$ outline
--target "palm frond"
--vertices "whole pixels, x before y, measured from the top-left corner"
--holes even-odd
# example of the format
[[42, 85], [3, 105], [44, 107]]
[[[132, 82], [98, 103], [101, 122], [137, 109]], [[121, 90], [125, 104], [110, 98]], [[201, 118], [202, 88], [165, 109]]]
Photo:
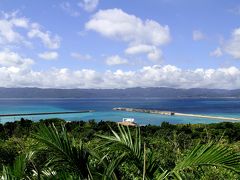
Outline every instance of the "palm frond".
[[84, 148], [82, 143], [80, 142], [79, 146], [74, 145], [73, 141], [68, 137], [66, 130], [64, 126], [63, 125], [60, 132], [58, 132], [58, 131], [54, 125], [50, 126], [51, 127], [43, 126], [39, 127], [38, 133], [32, 135], [33, 138], [37, 140], [41, 143], [46, 146], [48, 152], [51, 154], [52, 158], [50, 162], [51, 165], [56, 169], [62, 169], [63, 165], [66, 170], [74, 172], [77, 172], [81, 177], [85, 178], [89, 176], [91, 174], [88, 167], [88, 163], [89, 151]]
[[165, 170], [167, 171], [161, 172], [163, 173], [158, 173], [155, 178], [157, 180], [162, 180], [166, 179], [169, 174], [169, 171]]
[[221, 167], [233, 172], [238, 173], [240, 173], [240, 155], [237, 153], [232, 152], [230, 148], [226, 147], [223, 147], [218, 144], [215, 144], [211, 142], [210, 143], [203, 145], [198, 144], [185, 158], [185, 159], [178, 163], [172, 172], [176, 178], [180, 179], [181, 175], [180, 174], [185, 171], [183, 170], [192, 169], [201, 166], [208, 166]]
[[113, 179], [117, 180], [118, 179], [116, 174], [114, 173], [116, 169], [118, 169], [121, 163], [124, 162], [125, 158], [125, 154], [123, 154], [113, 160], [111, 160], [107, 166], [106, 166], [104, 171], [103, 178], [104, 180]]
[[26, 172], [27, 170], [27, 164], [33, 154], [31, 151], [30, 153], [26, 154], [22, 154], [17, 157], [13, 165], [14, 166], [3, 166], [3, 167], [2, 179], [7, 179], [11, 180], [20, 179], [26, 179], [30, 178], [28, 177]]
[[[152, 154], [148, 152], [148, 153], [144, 151], [142, 144], [140, 129], [138, 126], [135, 130], [135, 135], [133, 139], [129, 128], [129, 127], [124, 128], [126, 127], [119, 125], [118, 124], [119, 133], [118, 133], [113, 130], [111, 130], [113, 134], [113, 136], [96, 135], [106, 140], [108, 144], [112, 144], [110, 151], [123, 153], [124, 158], [127, 163], [132, 163], [137, 167], [138, 171], [138, 173], [141, 173], [144, 178], [147, 179], [151, 179], [154, 175], [155, 171], [160, 167], [157, 163], [157, 161], [153, 160]], [[108, 148], [109, 150], [109, 145]]]
[[136, 128], [135, 135], [135, 139], [132, 139], [132, 136], [130, 132], [129, 127], [126, 128], [126, 130], [124, 126], [117, 125], [120, 133], [119, 134], [114, 131], [115, 130], [111, 130], [113, 134], [113, 136], [111, 136], [97, 135], [97, 136], [109, 141], [110, 142], [113, 144], [118, 144], [118, 146], [114, 146], [119, 150], [123, 150], [127, 152], [127, 154], [131, 154], [132, 157], [139, 159], [143, 158], [141, 157], [143, 152], [142, 147], [140, 131], [140, 128]]

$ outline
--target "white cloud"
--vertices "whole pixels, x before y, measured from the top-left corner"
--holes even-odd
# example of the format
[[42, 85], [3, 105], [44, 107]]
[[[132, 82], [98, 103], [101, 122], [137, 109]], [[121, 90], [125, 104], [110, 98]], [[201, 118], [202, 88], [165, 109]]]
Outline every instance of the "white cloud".
[[235, 29], [232, 33], [230, 40], [228, 40], [226, 44], [225, 43], [224, 48], [225, 52], [232, 56], [232, 57], [236, 59], [240, 59], [240, 28], [236, 28], [238, 29]]
[[215, 51], [210, 52], [210, 56], [212, 56], [219, 57], [223, 55], [222, 49], [219, 47], [214, 50]]
[[90, 69], [71, 70], [66, 68], [58, 69], [51, 69], [44, 71], [38, 71], [28, 70], [22, 71], [16, 66], [0, 67], [0, 83], [2, 87], [32, 87], [65, 88], [119, 88], [142, 87], [163, 87], [186, 88], [211, 88], [240, 89], [240, 69], [235, 67], [212, 69], [206, 69], [184, 70], [172, 65], [160, 66], [156, 65], [154, 66], [146, 66], [140, 69], [133, 71], [125, 71], [121, 70], [100, 72]]
[[24, 29], [28, 28], [29, 21], [25, 18], [20, 18], [16, 17], [16, 13], [6, 14], [8, 13], [2, 13], [0, 17], [0, 42], [1, 44], [16, 43], [20, 43], [25, 41], [25, 38], [19, 33], [17, 31], [18, 28], [24, 28]]
[[73, 51], [70, 55], [72, 58], [85, 61], [86, 60], [91, 60], [92, 59], [91, 55], [87, 54], [82, 54], [74, 52]]
[[22, 44], [26, 45], [30, 45], [29, 38], [40, 38], [44, 45], [48, 48], [52, 49], [56, 49], [60, 47], [60, 37], [57, 35], [52, 35], [52, 33], [48, 31], [43, 31], [41, 27], [38, 23], [32, 22], [28, 19], [24, 17], [17, 17], [19, 16], [18, 12], [9, 13], [5, 13], [3, 11], [0, 15], [0, 44], [9, 45], [18, 45]]
[[61, 9], [71, 16], [76, 17], [80, 16], [80, 14], [76, 9], [75, 11], [69, 2], [62, 2], [60, 5]]
[[135, 44], [145, 44], [160, 45], [165, 44], [170, 41], [170, 34], [168, 26], [161, 26], [158, 22], [151, 20], [142, 21], [141, 19], [133, 15], [129, 15], [120, 9], [110, 9], [106, 10], [101, 10], [94, 15], [89, 22], [86, 23], [86, 28], [89, 30], [93, 30], [107, 37], [116, 39], [121, 40]]
[[162, 52], [159, 50], [159, 46], [166, 44], [170, 41], [170, 31], [168, 26], [163, 26], [157, 22], [153, 20], [147, 20], [143, 21], [143, 20], [133, 15], [128, 14], [120, 9], [109, 9], [107, 10], [101, 10], [96, 13], [85, 25], [86, 29], [95, 31], [106, 37], [117, 40], [127, 42], [129, 47], [126, 49], [126, 53], [131, 54], [136, 54], [147, 53], [147, 57], [150, 57], [152, 60], [160, 58]]
[[79, 6], [83, 8], [85, 11], [90, 12], [94, 11], [97, 7], [99, 2], [99, 0], [81, 0], [81, 2], [79, 2]]
[[31, 38], [39, 38], [45, 46], [46, 47], [52, 49], [58, 49], [60, 46], [60, 37], [57, 35], [52, 36], [50, 32], [48, 31], [45, 32], [41, 30], [41, 28], [39, 24], [35, 23], [34, 22], [31, 26], [31, 30], [28, 33], [28, 37]]
[[54, 60], [58, 58], [58, 53], [53, 51], [49, 52], [45, 52], [38, 54], [39, 57], [46, 60]]
[[141, 54], [147, 54], [148, 59], [149, 59], [155, 62], [160, 62], [162, 59], [162, 51], [158, 48], [155, 46], [140, 44], [141, 45], [132, 46], [128, 47], [125, 51], [125, 53], [130, 55]]
[[192, 36], [194, 41], [199, 41], [205, 39], [206, 37], [202, 32], [198, 30], [195, 30], [194, 29], [193, 34]]
[[159, 62], [160, 63], [161, 62], [163, 58], [161, 57], [163, 57], [162, 52], [160, 49], [154, 48], [153, 51], [149, 52], [147, 56], [148, 58], [149, 59], [154, 62]]
[[117, 55], [113, 55], [115, 56], [111, 56], [106, 59], [106, 64], [110, 66], [118, 65], [127, 64], [128, 64], [128, 60], [121, 57]]
[[127, 48], [125, 51], [126, 54], [131, 54], [129, 55], [133, 54], [148, 53], [152, 51], [153, 48], [154, 50], [155, 46], [151, 46], [142, 44], [134, 46], [132, 46]]
[[25, 69], [27, 68], [35, 62], [33, 60], [29, 58], [25, 58], [21, 56], [15, 52], [13, 52], [9, 50], [5, 50], [0, 52], [0, 67], [6, 68], [9, 67], [13, 68], [14, 67]]
[[25, 18], [18, 18], [14, 17], [8, 22], [12, 23], [12, 25], [16, 26], [14, 27], [28, 28], [29, 26], [29, 20]]

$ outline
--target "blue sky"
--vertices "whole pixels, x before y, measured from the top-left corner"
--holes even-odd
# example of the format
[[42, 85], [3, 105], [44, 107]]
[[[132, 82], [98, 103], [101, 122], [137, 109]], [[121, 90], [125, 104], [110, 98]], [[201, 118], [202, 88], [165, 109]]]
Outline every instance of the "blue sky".
[[123, 0], [73, 0], [69, 1], [53, 0], [32, 1], [26, 0], [17, 1], [1, 0], [0, 5], [1, 12], [0, 21], [0, 81], [3, 87], [32, 87], [55, 88], [114, 88], [141, 87], [158, 87], [193, 88], [198, 87], [235, 89], [240, 87], [240, 3], [236, 0], [211, 0], [133, 0], [129, 1]]

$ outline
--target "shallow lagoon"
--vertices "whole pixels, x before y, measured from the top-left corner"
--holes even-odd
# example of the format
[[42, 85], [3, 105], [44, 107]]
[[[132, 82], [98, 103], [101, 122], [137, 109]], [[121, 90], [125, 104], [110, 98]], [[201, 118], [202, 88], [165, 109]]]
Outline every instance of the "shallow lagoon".
[[[40, 119], [52, 118], [56, 117], [71, 121], [85, 120], [94, 119], [98, 121], [103, 120], [120, 121], [124, 117], [131, 117], [135, 118], [136, 122], [140, 124], [150, 124], [159, 125], [162, 121], [167, 121], [174, 124], [191, 123], [208, 123], [221, 122], [220, 120], [216, 120], [203, 118], [172, 116], [168, 116], [153, 114], [136, 113], [112, 111], [112, 108], [117, 107], [146, 108], [164, 110], [185, 113], [219, 116], [230, 117], [240, 117], [240, 99], [222, 98], [216, 99], [209, 99], [205, 98], [199, 99], [186, 99], [182, 98], [176, 99], [164, 99], [154, 98], [144, 99], [138, 98], [140, 99], [0, 99], [0, 114], [21, 113], [48, 112], [68, 111], [87, 110], [95, 110], [96, 112], [77, 114], [65, 114], [26, 116], [23, 117], [36, 121]], [[3, 123], [20, 119], [21, 117], [1, 117], [1, 122]]]

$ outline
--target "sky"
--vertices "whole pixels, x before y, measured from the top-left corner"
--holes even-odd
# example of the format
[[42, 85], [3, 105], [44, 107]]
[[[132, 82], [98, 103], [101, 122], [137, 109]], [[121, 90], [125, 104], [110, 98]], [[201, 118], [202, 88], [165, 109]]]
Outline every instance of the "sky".
[[205, 88], [240, 89], [240, 2], [236, 0], [143, 0], [64, 0], [43, 0], [39, 1], [21, 0], [0, 0], [0, 87], [29, 87], [52, 88], [102, 88], [162, 87], [183, 88]]

